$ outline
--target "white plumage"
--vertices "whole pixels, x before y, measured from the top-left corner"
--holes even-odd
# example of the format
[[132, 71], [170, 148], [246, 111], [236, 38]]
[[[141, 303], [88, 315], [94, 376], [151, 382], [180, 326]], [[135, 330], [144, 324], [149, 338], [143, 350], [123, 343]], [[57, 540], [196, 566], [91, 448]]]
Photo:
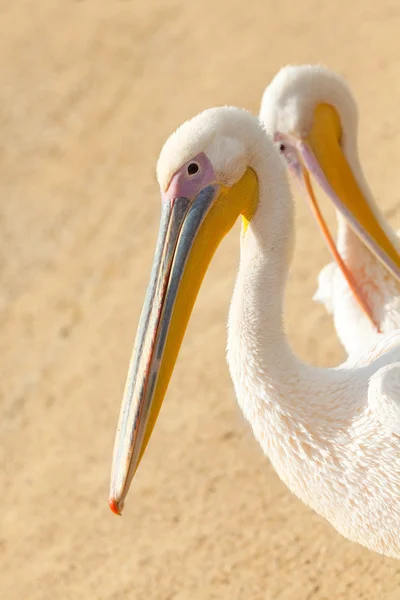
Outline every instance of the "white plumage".
[[[330, 521], [342, 534], [377, 551], [400, 557], [400, 440], [384, 428], [380, 422], [391, 412], [393, 431], [399, 424], [399, 417], [395, 410], [380, 411], [380, 406], [392, 402], [397, 408], [397, 399], [389, 394], [396, 387], [392, 382], [381, 396], [380, 379], [388, 377], [386, 364], [395, 369], [400, 358], [400, 334], [388, 338], [360, 359], [349, 361], [337, 369], [317, 369], [304, 364], [293, 355], [284, 333], [282, 319], [282, 303], [293, 239], [292, 202], [282, 162], [254, 118], [245, 112], [221, 109], [204, 113], [182, 128], [182, 165], [187, 159], [186, 146], [192, 147], [191, 139], [196, 138], [196, 149], [214, 157], [213, 164], [216, 174], [230, 184], [249, 166], [255, 170], [259, 183], [259, 205], [242, 240], [239, 272], [229, 314], [228, 361], [239, 403], [258, 440], [282, 479], [297, 496]], [[235, 152], [231, 177], [229, 146], [218, 133], [223, 131], [225, 136], [235, 141]], [[395, 349], [382, 356], [388, 346], [393, 344]], [[208, 142], [209, 131], [216, 132]]]
[[[334, 369], [320, 369], [303, 363], [292, 352], [284, 331], [282, 309], [287, 277], [294, 245], [293, 205], [284, 164], [257, 119], [245, 111], [232, 108], [220, 108], [206, 111], [182, 125], [166, 143], [161, 153], [157, 171], [161, 190], [165, 193], [173, 176], [186, 177], [186, 165], [201, 153], [211, 161], [215, 178], [204, 185], [225, 184], [224, 193], [215, 200], [222, 210], [233, 198], [229, 191], [250, 168], [257, 176], [257, 204], [247, 228], [243, 227], [240, 244], [240, 265], [229, 312], [227, 358], [238, 401], [258, 441], [279, 475], [292, 492], [326, 519], [344, 536], [382, 554], [400, 558], [400, 439], [394, 434], [400, 430], [399, 395], [400, 333], [382, 338], [374, 347]], [[122, 407], [115, 448], [110, 503], [113, 512], [121, 511], [133, 474], [130, 461], [135, 443], [132, 428], [136, 431], [141, 427], [141, 406], [150, 406], [154, 399], [151, 395], [132, 412], [131, 395], [128, 388]], [[147, 374], [152, 367], [147, 359], [143, 379], [139, 380], [140, 390], [147, 386]], [[247, 193], [254, 194], [254, 188], [241, 191], [244, 207]], [[169, 358], [160, 354], [161, 371]], [[216, 216], [215, 227], [221, 226]]]
[[[373, 314], [380, 326], [381, 333], [377, 332], [361, 310], [340, 269], [335, 262], [328, 263], [319, 273], [317, 289], [313, 297], [314, 300], [323, 303], [328, 313], [332, 314], [336, 331], [341, 342], [349, 355], [354, 352], [364, 348], [385, 334], [396, 331], [400, 326], [400, 288], [397, 282], [391, 277], [380, 263], [365, 247], [365, 255], [359, 264], [350, 260], [346, 261], [347, 265], [353, 265], [352, 270], [372, 309]], [[337, 247], [343, 256], [344, 253], [339, 242]], [[350, 255], [353, 249], [347, 245], [347, 249]], [[357, 238], [356, 243], [363, 246]], [[356, 234], [351, 234], [356, 238]]]
[[[337, 248], [342, 258], [353, 275], [369, 305], [375, 321], [379, 326], [381, 335], [362, 311], [341, 271], [335, 263], [330, 263], [323, 268], [318, 279], [318, 287], [313, 299], [324, 304], [328, 312], [333, 314], [334, 323], [339, 339], [349, 354], [365, 347], [384, 334], [397, 330], [400, 326], [400, 285], [387, 271], [380, 262], [353, 231], [341, 214], [337, 211], [338, 232], [337, 237]], [[315, 107], [321, 103], [328, 103], [337, 110], [342, 126], [341, 147], [361, 190], [395, 245], [397, 241], [394, 233], [389, 231], [378, 211], [360, 166], [357, 148], [358, 113], [356, 103], [346, 82], [336, 74], [322, 67], [316, 66], [289, 66], [280, 71], [265, 91], [262, 101], [260, 116], [268, 132], [272, 137], [278, 133], [293, 133], [305, 139], [311, 127]]]

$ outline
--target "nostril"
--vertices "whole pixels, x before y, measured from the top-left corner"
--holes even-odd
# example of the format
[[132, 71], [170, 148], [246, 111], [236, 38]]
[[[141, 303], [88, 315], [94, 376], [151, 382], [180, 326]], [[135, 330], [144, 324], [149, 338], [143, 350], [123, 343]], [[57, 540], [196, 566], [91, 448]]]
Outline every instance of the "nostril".
[[199, 165], [196, 163], [190, 163], [187, 168], [187, 171], [189, 175], [193, 175], [197, 173], [199, 170]]

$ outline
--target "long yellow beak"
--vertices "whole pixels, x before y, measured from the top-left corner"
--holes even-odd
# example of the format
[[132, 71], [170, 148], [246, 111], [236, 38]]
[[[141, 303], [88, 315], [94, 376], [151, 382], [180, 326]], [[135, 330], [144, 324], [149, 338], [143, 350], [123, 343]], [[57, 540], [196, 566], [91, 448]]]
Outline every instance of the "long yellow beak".
[[393, 276], [400, 281], [400, 256], [391, 238], [390, 232], [386, 230], [385, 222], [366, 199], [357, 182], [340, 146], [341, 134], [341, 127], [339, 118], [334, 108], [326, 104], [320, 104], [315, 110], [313, 126], [306, 140], [298, 144], [304, 165], [346, 218], [353, 229]]
[[255, 172], [248, 168], [240, 180], [230, 188], [219, 185], [211, 185], [205, 188], [194, 198], [176, 198], [173, 203], [164, 202], [157, 244], [150, 281], [141, 316], [126, 383], [114, 448], [109, 504], [112, 511], [120, 515], [132, 480], [145, 450], [160, 410], [198, 292], [209, 264], [220, 242], [241, 214], [249, 220], [254, 212], [258, 199], [258, 187]]
[[310, 176], [314, 178], [346, 219], [351, 227], [370, 250], [381, 262], [391, 275], [400, 281], [400, 257], [394, 241], [394, 237], [377, 211], [366, 199], [341, 149], [341, 129], [340, 120], [334, 108], [327, 104], [320, 104], [315, 109], [312, 129], [306, 139], [301, 139], [295, 134], [275, 134], [276, 141], [295, 149], [295, 153], [285, 154], [288, 166], [308, 198], [311, 208], [333, 257], [341, 270], [361, 308], [374, 327], [380, 332], [380, 325], [375, 319], [369, 302], [355, 278], [340, 255], [322, 215], [315, 197]]
[[324, 219], [321, 212], [317, 201], [314, 192], [308, 171], [301, 165], [299, 170], [302, 178], [305, 190], [309, 197], [311, 209], [325, 239], [328, 247], [332, 255], [347, 281], [349, 287], [358, 302], [361, 309], [374, 327], [380, 332], [380, 326], [375, 321], [373, 313], [368, 301], [358, 283], [342, 258], [338, 250]]

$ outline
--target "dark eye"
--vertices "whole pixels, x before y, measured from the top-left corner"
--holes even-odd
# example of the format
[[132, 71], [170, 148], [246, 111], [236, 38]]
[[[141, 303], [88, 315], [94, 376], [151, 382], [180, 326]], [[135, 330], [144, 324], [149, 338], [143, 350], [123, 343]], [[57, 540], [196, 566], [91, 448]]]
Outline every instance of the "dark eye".
[[189, 175], [193, 175], [197, 173], [199, 170], [199, 165], [196, 163], [190, 163], [188, 166], [187, 171]]
[[283, 144], [279, 144], [279, 151], [282, 153], [284, 153], [286, 149], [286, 146]]

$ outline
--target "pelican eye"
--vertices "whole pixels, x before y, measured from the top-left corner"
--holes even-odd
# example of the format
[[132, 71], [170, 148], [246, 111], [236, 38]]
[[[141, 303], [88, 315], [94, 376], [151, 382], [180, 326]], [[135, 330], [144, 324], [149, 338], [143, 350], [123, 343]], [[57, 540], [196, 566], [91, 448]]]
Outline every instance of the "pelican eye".
[[286, 149], [286, 146], [285, 145], [281, 143], [280, 145], [279, 143], [279, 151], [282, 153], [284, 153]]
[[198, 164], [193, 162], [194, 163], [190, 163], [187, 168], [188, 175], [195, 175], [199, 170], [199, 166]]

